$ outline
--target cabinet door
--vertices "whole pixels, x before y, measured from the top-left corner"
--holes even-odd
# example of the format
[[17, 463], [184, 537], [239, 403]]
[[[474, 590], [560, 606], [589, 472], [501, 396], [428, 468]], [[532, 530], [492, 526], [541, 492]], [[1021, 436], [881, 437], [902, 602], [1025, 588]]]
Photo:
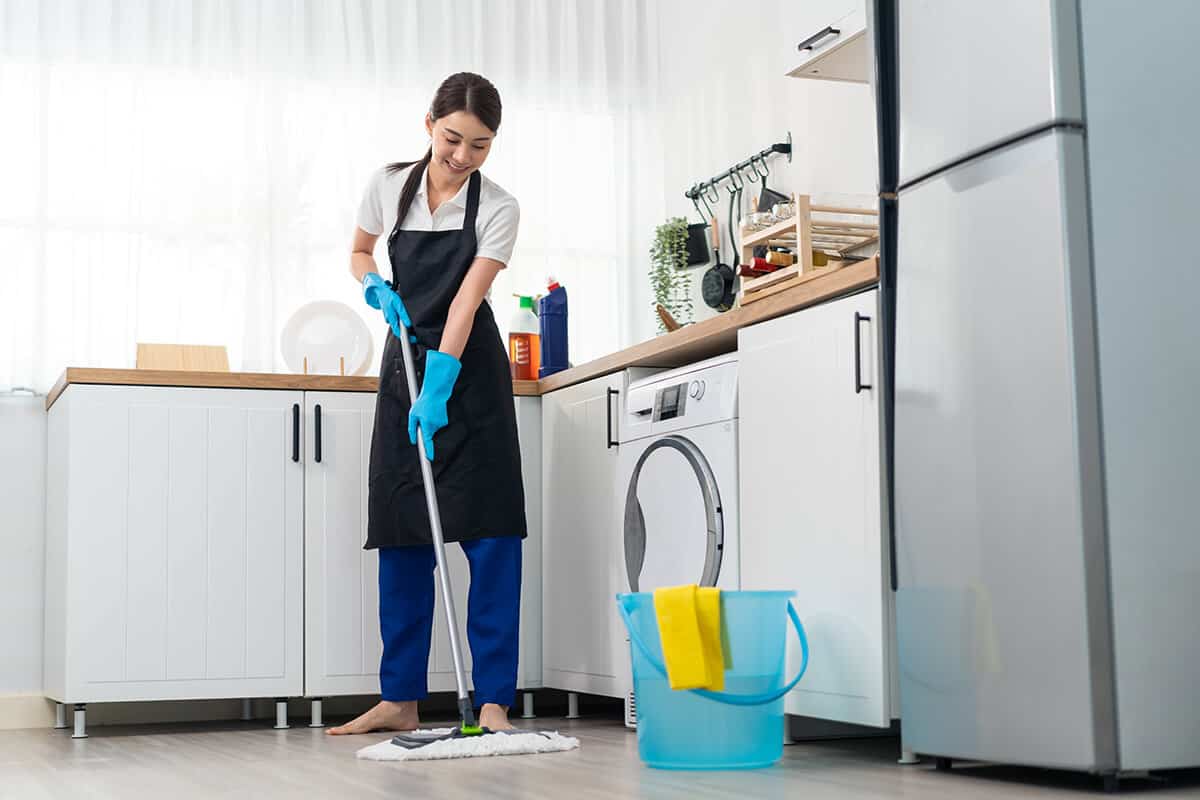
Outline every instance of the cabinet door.
[[542, 456], [541, 399], [537, 397], [515, 397], [515, 403], [521, 458], [528, 535], [524, 542], [522, 560], [521, 617], [518, 688], [540, 688], [542, 684], [542, 501]]
[[376, 396], [368, 393], [334, 392], [305, 392], [305, 695], [314, 696], [378, 693], [381, 646], [378, 611], [378, 552], [363, 550], [367, 524], [367, 478]]
[[[367, 480], [376, 395], [360, 393], [306, 392], [305, 588], [305, 692], [308, 697], [379, 693], [379, 661], [382, 653], [378, 612], [378, 553], [363, 550], [367, 523]], [[538, 686], [541, 672], [540, 577], [540, 401], [536, 398], [518, 398], [517, 406], [530, 531], [525, 543], [519, 687]], [[435, 593], [435, 625], [432, 637], [428, 676], [431, 692], [455, 689], [452, 662], [440, 593]], [[446, 548], [465, 658], [471, 663], [465, 628], [469, 580], [467, 563], [460, 547], [452, 544]], [[320, 408], [321, 459], [317, 460], [316, 408]]]
[[[874, 290], [742, 330], [739, 335], [739, 354], [742, 581], [744, 589], [786, 589], [796, 591], [794, 602], [808, 632], [811, 654], [807, 675], [786, 698], [785, 710], [792, 714], [881, 727], [890, 725], [890, 587], [886, 585], [887, 555], [882, 534], [877, 353], [877, 294]], [[788, 669], [791, 674], [799, 665], [799, 645], [793, 640], [789, 646]]]
[[543, 395], [543, 510], [544, 684], [549, 687], [619, 697], [625, 692], [627, 660], [622, 627], [615, 606], [615, 595], [620, 589], [617, 565], [621, 537], [616, 505], [617, 448], [608, 446], [610, 433], [615, 437], [622, 376], [617, 374]]
[[302, 464], [294, 459], [293, 426], [299, 423], [300, 392], [146, 387], [72, 386], [68, 391], [66, 454], [65, 585], [47, 585], [48, 594], [66, 592], [66, 699], [75, 702], [299, 695], [302, 690]]
[[805, 0], [794, 5], [798, 8], [787, 28], [788, 36], [784, 43], [787, 55], [785, 66], [789, 76], [864, 83], [869, 81], [873, 46], [867, 35], [867, 16], [865, 0]]
[[[379, 629], [378, 552], [362, 550], [366, 537], [369, 456], [374, 423], [375, 394], [307, 392], [305, 396], [307, 429], [306, 438], [306, 695], [315, 696], [378, 693], [382, 642]], [[435, 591], [434, 622], [428, 666], [429, 691], [450, 691], [456, 688], [444, 608], [439, 591]], [[466, 643], [468, 566], [461, 548], [451, 543], [446, 549], [465, 663], [470, 670], [470, 653]], [[320, 450], [318, 459], [317, 414], [320, 418]]]

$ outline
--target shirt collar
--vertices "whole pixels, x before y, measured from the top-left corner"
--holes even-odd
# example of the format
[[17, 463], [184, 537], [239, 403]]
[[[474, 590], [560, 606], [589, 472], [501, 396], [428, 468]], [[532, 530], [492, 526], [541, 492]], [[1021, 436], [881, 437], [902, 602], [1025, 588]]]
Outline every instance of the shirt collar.
[[[468, 178], [454, 197], [445, 202], [465, 209], [467, 205], [467, 194], [469, 187], [470, 179]], [[428, 182], [427, 167], [423, 169], [421, 178], [418, 185], [416, 197], [427, 198], [427, 180]]]

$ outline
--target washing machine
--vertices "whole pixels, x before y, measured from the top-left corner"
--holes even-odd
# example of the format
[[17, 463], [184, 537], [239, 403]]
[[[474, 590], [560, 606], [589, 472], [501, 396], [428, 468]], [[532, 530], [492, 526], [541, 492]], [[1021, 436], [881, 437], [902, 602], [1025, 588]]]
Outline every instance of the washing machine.
[[[618, 431], [620, 446], [618, 492], [623, 521], [622, 532], [626, 591], [652, 592], [655, 588], [695, 583], [730, 590], [740, 589], [738, 513], [737, 355], [732, 354], [645, 377], [628, 385]], [[626, 725], [636, 727], [636, 701], [631, 688], [626, 699]]]

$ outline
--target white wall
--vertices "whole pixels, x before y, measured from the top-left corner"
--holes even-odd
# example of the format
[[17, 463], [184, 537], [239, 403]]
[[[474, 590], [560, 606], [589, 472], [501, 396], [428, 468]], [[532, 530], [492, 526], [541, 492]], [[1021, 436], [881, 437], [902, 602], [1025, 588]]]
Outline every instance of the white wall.
[[[682, 195], [692, 184], [715, 175], [773, 143], [785, 140], [790, 129], [793, 140], [793, 161], [789, 164], [784, 156], [771, 157], [768, 187], [784, 193], [808, 193], [817, 201], [875, 208], [877, 165], [873, 92], [868, 85], [798, 79], [785, 76], [797, 42], [807, 35], [794, 18], [798, 0], [749, 0], [698, 5], [680, 0], [658, 2], [662, 35], [659, 91], [664, 143], [664, 217], [687, 215], [692, 222], [699, 221], [691, 202]], [[716, 314], [700, 300], [699, 285], [705, 266], [696, 267], [693, 274], [697, 320]], [[728, 196], [723, 190], [719, 217], [724, 243]], [[654, 335], [653, 320], [647, 316], [642, 339]], [[747, 204], [757, 184], [748, 184], [743, 196]], [[650, 231], [663, 220], [646, 220]], [[725, 263], [734, 263], [726, 245]]]
[[0, 395], [0, 654], [0, 695], [40, 693], [42, 685], [43, 578], [44, 551], [45, 398], [22, 395]]

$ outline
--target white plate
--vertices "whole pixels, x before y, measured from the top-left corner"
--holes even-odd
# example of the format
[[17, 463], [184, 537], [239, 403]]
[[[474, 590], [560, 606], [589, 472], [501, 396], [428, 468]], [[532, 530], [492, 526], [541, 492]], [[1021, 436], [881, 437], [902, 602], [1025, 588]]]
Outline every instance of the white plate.
[[345, 358], [345, 375], [363, 375], [371, 365], [374, 345], [370, 331], [358, 313], [345, 304], [335, 301], [324, 300], [311, 302], [299, 308], [288, 320], [281, 333], [281, 351], [288, 368], [294, 373], [304, 373], [306, 357], [308, 374], [341, 374], [339, 358]]

